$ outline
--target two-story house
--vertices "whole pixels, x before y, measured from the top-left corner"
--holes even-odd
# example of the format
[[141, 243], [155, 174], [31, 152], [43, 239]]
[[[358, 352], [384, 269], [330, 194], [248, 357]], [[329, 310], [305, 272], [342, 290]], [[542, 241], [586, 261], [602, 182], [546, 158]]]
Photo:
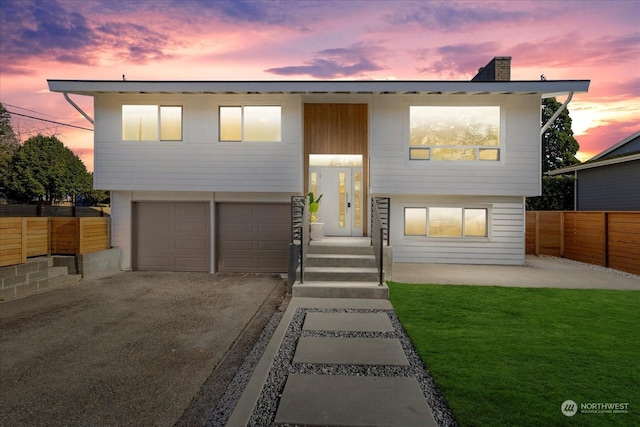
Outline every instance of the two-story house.
[[94, 97], [95, 140], [94, 188], [112, 191], [112, 244], [121, 250], [121, 270], [221, 271], [286, 272], [287, 245], [290, 240], [291, 195], [323, 194], [319, 215], [328, 236], [361, 236], [369, 234], [369, 198], [380, 196], [390, 197], [390, 241], [396, 262], [499, 264], [519, 265], [525, 262], [524, 198], [541, 194], [541, 98], [587, 92], [590, 81], [508, 81], [510, 58], [496, 58], [472, 81], [132, 81], [48, 80], [51, 92]]

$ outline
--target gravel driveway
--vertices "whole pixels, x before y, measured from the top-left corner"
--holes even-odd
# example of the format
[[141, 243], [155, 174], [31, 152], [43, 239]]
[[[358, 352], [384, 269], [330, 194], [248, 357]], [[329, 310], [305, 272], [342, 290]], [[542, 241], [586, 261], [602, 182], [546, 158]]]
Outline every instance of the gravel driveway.
[[2, 425], [155, 425], [162, 426], [203, 424], [263, 327], [284, 301], [286, 283], [277, 276], [247, 274], [221, 275], [182, 273], [128, 272], [106, 279], [82, 282], [78, 285], [0, 304], [0, 417]]

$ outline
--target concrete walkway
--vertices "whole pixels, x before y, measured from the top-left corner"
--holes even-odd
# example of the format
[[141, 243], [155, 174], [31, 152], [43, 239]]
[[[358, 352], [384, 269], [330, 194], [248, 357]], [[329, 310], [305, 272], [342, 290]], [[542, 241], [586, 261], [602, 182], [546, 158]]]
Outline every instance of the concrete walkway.
[[640, 276], [625, 273], [615, 270], [560, 258], [542, 256], [526, 255], [526, 266], [476, 265], [400, 263], [395, 263], [392, 280], [399, 283], [432, 284], [475, 285], [486, 286], [499, 286], [551, 288], [586, 289], [640, 290]]
[[403, 332], [388, 300], [313, 298], [294, 297], [291, 301], [226, 426], [275, 425], [436, 426], [433, 407], [437, 416], [443, 412], [438, 396], [420, 360]]

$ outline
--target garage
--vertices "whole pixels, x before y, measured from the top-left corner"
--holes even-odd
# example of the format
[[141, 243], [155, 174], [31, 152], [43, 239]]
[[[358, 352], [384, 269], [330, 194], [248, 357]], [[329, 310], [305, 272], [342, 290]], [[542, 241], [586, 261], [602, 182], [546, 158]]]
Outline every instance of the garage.
[[290, 238], [290, 204], [282, 203], [218, 203], [217, 208], [217, 271], [224, 272], [261, 272], [266, 273], [273, 272], [278, 273], [287, 271], [287, 255]]
[[211, 250], [210, 217], [209, 203], [169, 202], [139, 202], [133, 204], [133, 269], [141, 271], [210, 271]]

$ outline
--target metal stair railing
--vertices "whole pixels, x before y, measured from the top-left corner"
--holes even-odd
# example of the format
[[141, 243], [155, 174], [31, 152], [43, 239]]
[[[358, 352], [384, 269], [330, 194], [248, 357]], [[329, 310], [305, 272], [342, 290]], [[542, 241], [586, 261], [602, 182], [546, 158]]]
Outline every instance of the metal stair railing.
[[384, 285], [384, 251], [385, 241], [387, 246], [389, 245], [389, 230], [390, 208], [390, 198], [373, 197], [371, 203], [371, 243], [374, 249], [379, 278], [379, 286]]
[[288, 276], [288, 290], [291, 294], [293, 284], [295, 283], [298, 268], [300, 268], [300, 282], [304, 283], [304, 266], [306, 259], [307, 249], [309, 242], [309, 230], [308, 207], [306, 201], [306, 197], [302, 196], [291, 196], [291, 241], [289, 247]]

